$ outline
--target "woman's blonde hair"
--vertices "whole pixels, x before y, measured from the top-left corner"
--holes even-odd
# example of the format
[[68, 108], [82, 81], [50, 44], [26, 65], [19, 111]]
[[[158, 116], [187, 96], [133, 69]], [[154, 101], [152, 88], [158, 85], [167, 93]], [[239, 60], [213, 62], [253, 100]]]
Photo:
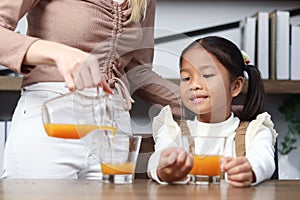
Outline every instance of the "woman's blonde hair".
[[145, 17], [146, 16], [147, 0], [127, 0], [129, 6], [132, 9], [130, 21], [131, 19], [134, 22], [138, 22], [142, 21]]

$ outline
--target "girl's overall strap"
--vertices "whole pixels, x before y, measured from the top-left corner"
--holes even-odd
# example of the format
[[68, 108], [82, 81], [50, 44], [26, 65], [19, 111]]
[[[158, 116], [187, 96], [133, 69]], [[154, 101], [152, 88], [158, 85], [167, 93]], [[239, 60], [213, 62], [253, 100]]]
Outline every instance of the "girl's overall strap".
[[249, 121], [241, 121], [237, 129], [236, 130], [235, 141], [235, 145], [236, 157], [240, 156], [244, 156], [246, 155], [245, 142], [245, 136], [246, 130], [249, 124]]

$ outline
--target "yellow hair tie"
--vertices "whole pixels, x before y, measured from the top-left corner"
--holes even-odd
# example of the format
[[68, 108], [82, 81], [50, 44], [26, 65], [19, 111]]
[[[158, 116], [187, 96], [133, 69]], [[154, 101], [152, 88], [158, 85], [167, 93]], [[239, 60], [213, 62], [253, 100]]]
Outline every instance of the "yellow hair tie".
[[244, 62], [246, 65], [250, 64], [250, 57], [249, 56], [245, 51], [241, 50], [241, 52]]

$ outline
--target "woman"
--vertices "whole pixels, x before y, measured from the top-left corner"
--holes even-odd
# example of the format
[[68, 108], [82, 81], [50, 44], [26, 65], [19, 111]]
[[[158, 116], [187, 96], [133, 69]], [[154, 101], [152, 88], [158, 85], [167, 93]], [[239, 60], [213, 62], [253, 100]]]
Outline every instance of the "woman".
[[[127, 0], [123, 1], [103, 0], [80, 0], [76, 1], [62, 0], [13, 0], [1, 0], [0, 5], [0, 64], [5, 66], [23, 75], [22, 88], [22, 95], [13, 116], [12, 124], [5, 150], [3, 172], [3, 178], [97, 178], [101, 177], [99, 165], [77, 140], [63, 140], [47, 137], [42, 125], [41, 112], [41, 105], [47, 100], [71, 91], [84, 88], [107, 84], [126, 100], [126, 108], [129, 110], [133, 101], [130, 96], [129, 87], [129, 80], [131, 84], [131, 93], [134, 92], [149, 103], [162, 105], [171, 104], [174, 109], [174, 113], [180, 113], [179, 105], [177, 99], [178, 89], [175, 85], [161, 78], [151, 70], [153, 57], [153, 31], [155, 7], [155, 0]], [[26, 37], [13, 32], [18, 22], [26, 13], [28, 23], [28, 31]]]

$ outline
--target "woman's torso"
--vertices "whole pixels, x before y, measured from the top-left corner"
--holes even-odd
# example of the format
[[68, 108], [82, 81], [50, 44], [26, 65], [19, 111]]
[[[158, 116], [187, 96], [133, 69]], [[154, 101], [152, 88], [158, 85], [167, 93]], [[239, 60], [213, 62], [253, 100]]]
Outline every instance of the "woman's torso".
[[[119, 72], [124, 75], [126, 66], [132, 57], [132, 51], [136, 49], [142, 38], [141, 28], [141, 24], [130, 21], [130, 10], [126, 4], [120, 4], [111, 0], [47, 0], [42, 0], [27, 14], [28, 24], [28, 35], [46, 40], [58, 42], [92, 53], [96, 53], [100, 64], [108, 67], [113, 63], [119, 71], [117, 73], [113, 72], [115, 75]], [[34, 83], [39, 82], [63, 81], [55, 66], [41, 66], [36, 66], [29, 75], [24, 77], [22, 86]]]

